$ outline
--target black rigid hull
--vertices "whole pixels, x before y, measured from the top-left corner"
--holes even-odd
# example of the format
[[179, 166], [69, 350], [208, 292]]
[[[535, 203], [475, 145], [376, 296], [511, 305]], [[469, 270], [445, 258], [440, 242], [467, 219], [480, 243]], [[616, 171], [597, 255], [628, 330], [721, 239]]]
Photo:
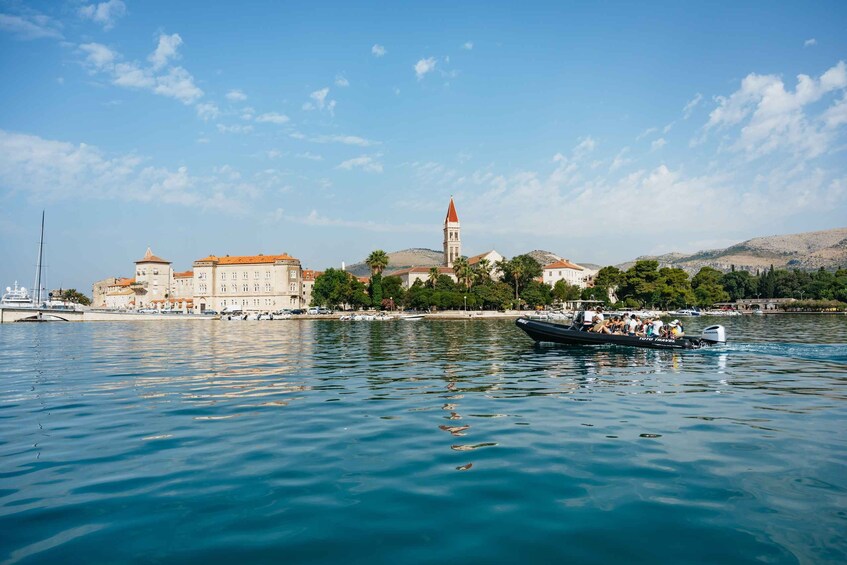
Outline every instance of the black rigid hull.
[[516, 322], [517, 326], [529, 335], [534, 341], [576, 345], [597, 345], [610, 344], [659, 349], [696, 349], [711, 343], [697, 338], [689, 338], [673, 339], [657, 337], [642, 337], [589, 332], [558, 324], [520, 318]]

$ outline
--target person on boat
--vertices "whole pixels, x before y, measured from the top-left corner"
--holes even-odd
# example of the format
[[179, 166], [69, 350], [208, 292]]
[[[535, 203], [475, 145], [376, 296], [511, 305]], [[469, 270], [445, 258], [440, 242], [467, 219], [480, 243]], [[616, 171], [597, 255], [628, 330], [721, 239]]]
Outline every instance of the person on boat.
[[582, 312], [582, 331], [589, 331], [594, 323], [594, 318], [597, 313], [592, 310], [586, 310]]
[[612, 332], [608, 326], [606, 321], [601, 318], [599, 314], [595, 314], [593, 321], [594, 321], [594, 324], [589, 331], [596, 333], [600, 333], [611, 334]]
[[682, 325], [679, 320], [674, 320], [669, 324], [671, 332], [671, 338], [678, 339], [684, 337], [684, 329]]
[[627, 335], [632, 336], [636, 336], [639, 328], [641, 324], [640, 325], [640, 320], [637, 315], [633, 315], [628, 321], [626, 328]]
[[659, 318], [655, 318], [652, 323], [653, 325], [653, 335], [657, 336], [661, 335], [662, 329], [663, 324], [664, 326], [664, 322]]

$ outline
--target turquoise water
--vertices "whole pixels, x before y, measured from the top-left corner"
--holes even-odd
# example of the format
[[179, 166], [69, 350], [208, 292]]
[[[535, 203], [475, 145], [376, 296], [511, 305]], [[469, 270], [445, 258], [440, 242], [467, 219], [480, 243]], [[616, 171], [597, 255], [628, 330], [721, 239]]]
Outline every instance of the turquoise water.
[[[459, 559], [470, 562], [645, 563], [845, 563], [847, 557], [847, 315], [723, 318], [731, 341], [726, 348], [689, 352], [536, 346], [509, 321], [338, 322], [330, 321], [115, 323], [3, 325], [0, 335], [0, 563], [246, 562], [325, 563], [431, 563]], [[690, 320], [688, 334], [716, 320]]]

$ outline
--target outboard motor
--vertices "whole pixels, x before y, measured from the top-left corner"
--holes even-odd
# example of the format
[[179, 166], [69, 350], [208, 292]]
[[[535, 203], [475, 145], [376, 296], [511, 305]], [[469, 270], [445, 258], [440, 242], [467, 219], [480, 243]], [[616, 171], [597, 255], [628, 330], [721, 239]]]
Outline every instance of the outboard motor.
[[721, 325], [714, 325], [708, 327], [703, 330], [701, 338], [705, 343], [711, 344], [726, 343], [726, 337], [725, 328]]

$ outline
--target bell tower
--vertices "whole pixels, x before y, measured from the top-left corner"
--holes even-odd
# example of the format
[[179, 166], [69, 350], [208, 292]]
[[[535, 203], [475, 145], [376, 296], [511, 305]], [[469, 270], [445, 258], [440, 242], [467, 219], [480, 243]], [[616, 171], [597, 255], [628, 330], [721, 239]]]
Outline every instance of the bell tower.
[[461, 257], [460, 223], [458, 217], [453, 200], [452, 195], [450, 201], [444, 224], [444, 239], [443, 243], [444, 261], [444, 266], [452, 268], [456, 259]]

